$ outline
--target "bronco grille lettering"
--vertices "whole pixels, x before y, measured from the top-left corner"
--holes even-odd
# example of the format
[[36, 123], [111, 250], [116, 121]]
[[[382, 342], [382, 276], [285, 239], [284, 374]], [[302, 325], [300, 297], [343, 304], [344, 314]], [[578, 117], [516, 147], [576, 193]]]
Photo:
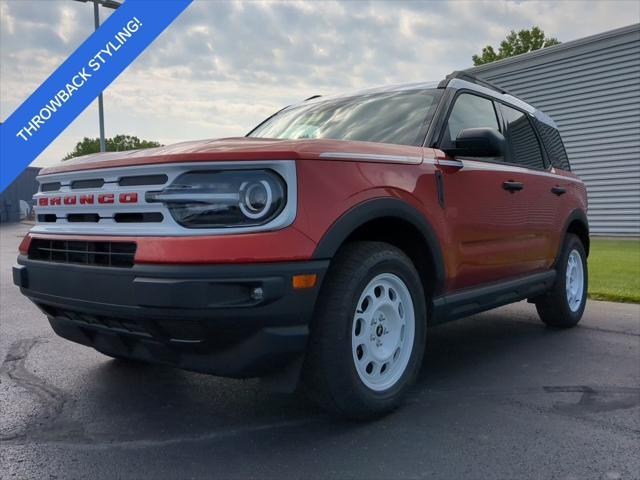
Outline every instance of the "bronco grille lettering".
[[79, 202], [81, 205], [86, 204], [94, 204], [94, 195], [92, 194], [83, 194], [79, 196]]
[[[39, 197], [37, 201], [38, 205], [42, 207], [49, 206], [66, 206], [79, 204], [82, 205], [92, 205], [96, 203], [96, 199], [94, 194], [80, 194], [78, 195], [68, 195], [44, 197]], [[131, 204], [138, 203], [138, 192], [125, 192], [118, 195], [118, 202], [122, 204]], [[115, 193], [102, 193], [97, 196], [97, 204], [114, 204], [116, 200]]]
[[135, 192], [131, 193], [122, 193], [119, 195], [119, 199], [120, 203], [137, 203], [138, 199], [138, 194]]
[[99, 194], [98, 197], [98, 203], [103, 204], [109, 204], [114, 203], [114, 194], [110, 193], [105, 193], [107, 194]]

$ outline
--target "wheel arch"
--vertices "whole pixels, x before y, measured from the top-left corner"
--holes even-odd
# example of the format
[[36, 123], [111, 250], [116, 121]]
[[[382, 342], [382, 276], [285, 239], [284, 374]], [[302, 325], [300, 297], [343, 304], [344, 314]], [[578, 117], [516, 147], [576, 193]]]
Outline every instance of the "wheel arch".
[[563, 244], [567, 234], [575, 234], [581, 241], [584, 247], [586, 254], [588, 258], [590, 248], [589, 225], [587, 216], [584, 211], [576, 209], [577, 210], [572, 211], [565, 223], [563, 241], [560, 245], [556, 257], [558, 258], [562, 249]]
[[318, 244], [313, 255], [313, 259], [331, 259], [343, 245], [351, 241], [360, 240], [384, 241], [396, 246], [405, 252], [413, 262], [421, 277], [426, 294], [435, 295], [443, 291], [445, 276], [444, 260], [440, 246], [433, 228], [426, 218], [414, 207], [403, 200], [392, 198], [376, 198], [359, 203], [340, 216], [324, 235]]

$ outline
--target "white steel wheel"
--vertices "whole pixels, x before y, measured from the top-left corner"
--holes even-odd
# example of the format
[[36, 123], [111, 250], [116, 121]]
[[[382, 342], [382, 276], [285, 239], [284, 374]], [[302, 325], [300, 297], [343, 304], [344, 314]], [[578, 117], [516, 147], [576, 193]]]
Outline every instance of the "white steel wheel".
[[311, 326], [309, 342], [302, 378], [305, 390], [318, 405], [346, 418], [357, 419], [372, 418], [388, 412], [399, 406], [403, 397], [418, 375], [424, 353], [427, 324], [427, 300], [421, 279], [411, 259], [402, 251], [393, 245], [372, 241], [354, 241], [342, 246], [334, 258], [324, 279]]
[[566, 277], [566, 296], [569, 309], [573, 312], [577, 312], [581, 305], [584, 291], [584, 272], [582, 259], [579, 252], [575, 249], [570, 252], [567, 260]]
[[413, 300], [406, 284], [396, 275], [389, 273], [382, 273], [373, 278], [364, 289], [358, 301], [353, 318], [352, 333], [352, 354], [358, 376], [364, 385], [373, 391], [384, 391], [392, 387], [402, 378], [411, 357], [415, 333], [415, 312]]
[[588, 266], [586, 262], [587, 254], [582, 240], [576, 235], [568, 233], [565, 239], [556, 265], [557, 277], [552, 287], [544, 294], [534, 299], [538, 313], [542, 321], [547, 325], [554, 328], [570, 328], [578, 324], [584, 313], [588, 288]]

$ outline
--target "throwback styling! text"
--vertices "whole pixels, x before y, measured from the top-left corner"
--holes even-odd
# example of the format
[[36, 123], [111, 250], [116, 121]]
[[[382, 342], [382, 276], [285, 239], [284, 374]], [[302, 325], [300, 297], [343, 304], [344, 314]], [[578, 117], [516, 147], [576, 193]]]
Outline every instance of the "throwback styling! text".
[[79, 89], [92, 78], [92, 73], [96, 72], [112, 58], [116, 52], [122, 48], [126, 43], [140, 28], [143, 24], [134, 16], [123, 28], [114, 35], [113, 40], [108, 41], [103, 48], [98, 51], [87, 63], [87, 66], [82, 68], [74, 75], [69, 80], [40, 110], [37, 114], [32, 117], [27, 124], [16, 133], [16, 137], [20, 137], [25, 141], [27, 141], [59, 110], [73, 95]]

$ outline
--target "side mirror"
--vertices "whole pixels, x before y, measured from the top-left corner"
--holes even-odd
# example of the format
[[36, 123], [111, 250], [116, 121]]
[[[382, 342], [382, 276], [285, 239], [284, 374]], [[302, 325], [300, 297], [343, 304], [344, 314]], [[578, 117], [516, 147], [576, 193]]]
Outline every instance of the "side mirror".
[[459, 134], [454, 143], [454, 147], [445, 149], [444, 150], [448, 155], [454, 157], [458, 156], [475, 157], [499, 157], [504, 156], [506, 142], [504, 136], [495, 128], [471, 128], [463, 129]]

